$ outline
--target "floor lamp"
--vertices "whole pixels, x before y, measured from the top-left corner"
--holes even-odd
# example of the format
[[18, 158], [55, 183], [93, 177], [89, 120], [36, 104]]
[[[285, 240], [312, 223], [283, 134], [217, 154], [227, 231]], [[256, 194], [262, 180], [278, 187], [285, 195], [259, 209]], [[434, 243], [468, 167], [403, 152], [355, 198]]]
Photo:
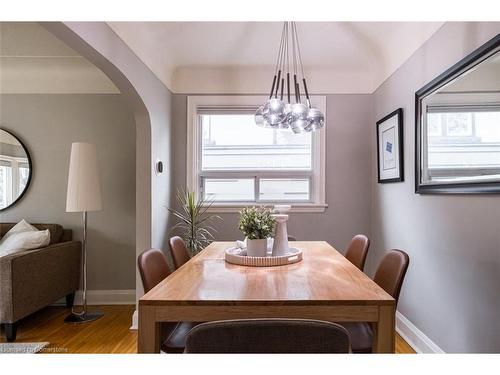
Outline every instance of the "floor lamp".
[[72, 144], [69, 170], [66, 207], [66, 212], [79, 212], [83, 213], [82, 264], [83, 307], [81, 312], [75, 312], [72, 307], [72, 313], [65, 318], [65, 322], [70, 323], [83, 323], [93, 321], [103, 316], [102, 312], [87, 312], [87, 250], [86, 246], [87, 240], [87, 212], [92, 211], [97, 211], [102, 209], [100, 184], [96, 146], [92, 144], [76, 142]]

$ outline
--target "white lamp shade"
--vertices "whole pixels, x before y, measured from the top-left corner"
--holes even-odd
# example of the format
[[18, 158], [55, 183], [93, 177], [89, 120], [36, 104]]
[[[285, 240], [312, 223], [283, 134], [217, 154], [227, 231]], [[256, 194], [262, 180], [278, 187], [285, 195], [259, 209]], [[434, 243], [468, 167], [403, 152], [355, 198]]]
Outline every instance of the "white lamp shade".
[[67, 194], [66, 211], [71, 212], [97, 211], [102, 209], [101, 195], [99, 174], [97, 154], [96, 146], [92, 144], [76, 142], [72, 144], [69, 170]]

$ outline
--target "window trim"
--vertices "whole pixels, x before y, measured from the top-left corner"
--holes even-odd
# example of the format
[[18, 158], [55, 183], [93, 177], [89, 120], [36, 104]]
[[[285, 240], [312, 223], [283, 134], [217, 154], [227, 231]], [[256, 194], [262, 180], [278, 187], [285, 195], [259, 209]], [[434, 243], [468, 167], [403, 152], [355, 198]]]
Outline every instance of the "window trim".
[[[267, 100], [267, 96], [262, 95], [242, 96], [238, 95], [216, 96], [196, 95], [187, 97], [187, 126], [186, 163], [187, 189], [192, 190], [198, 195], [200, 191], [198, 180], [200, 174], [201, 158], [201, 142], [198, 142], [202, 131], [198, 125], [198, 107], [231, 107], [255, 109]], [[325, 196], [325, 182], [326, 126], [319, 131], [312, 133], [312, 169], [311, 188], [312, 198], [310, 202], [296, 202], [276, 201], [277, 205], [291, 203], [293, 212], [323, 212], [327, 206]], [[229, 203], [221, 202], [216, 202], [210, 207], [209, 212], [238, 212], [242, 207], [258, 203], [252, 202], [233, 202]], [[312, 103], [325, 114], [325, 122], [327, 117], [326, 108], [326, 96], [311, 96]], [[241, 174], [262, 176], [272, 174], [279, 178], [278, 174], [293, 174], [297, 171], [272, 172], [256, 171], [243, 171]]]

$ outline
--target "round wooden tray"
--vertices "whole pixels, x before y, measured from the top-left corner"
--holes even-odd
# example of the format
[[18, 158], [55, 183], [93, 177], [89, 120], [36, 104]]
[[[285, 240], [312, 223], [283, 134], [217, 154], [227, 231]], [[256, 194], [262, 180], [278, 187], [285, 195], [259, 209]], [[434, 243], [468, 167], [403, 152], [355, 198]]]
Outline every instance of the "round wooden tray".
[[265, 267], [280, 266], [292, 264], [302, 261], [302, 250], [295, 248], [289, 248], [288, 252], [284, 255], [278, 256], [271, 256], [270, 254], [266, 257], [251, 257], [246, 255], [246, 249], [234, 247], [225, 250], [225, 260], [226, 262], [238, 265], [254, 267]]

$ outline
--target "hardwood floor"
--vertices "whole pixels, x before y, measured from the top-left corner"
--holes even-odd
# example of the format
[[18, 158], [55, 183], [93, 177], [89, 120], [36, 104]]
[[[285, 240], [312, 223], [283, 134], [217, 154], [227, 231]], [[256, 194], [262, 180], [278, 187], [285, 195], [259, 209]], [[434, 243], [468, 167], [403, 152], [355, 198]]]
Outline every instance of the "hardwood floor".
[[399, 354], [416, 354], [415, 350], [398, 334], [396, 332], [396, 353]]
[[[94, 322], [78, 325], [64, 324], [63, 319], [70, 311], [62, 307], [48, 307], [23, 320], [19, 326], [16, 342], [38, 342], [47, 341], [51, 344], [45, 349], [43, 353], [136, 353], [137, 347], [137, 332], [130, 330], [131, 319], [135, 306], [91, 306], [90, 309], [98, 309], [104, 312], [104, 317]], [[396, 352], [404, 354], [415, 353], [413, 349], [397, 334], [396, 341]], [[0, 342], [5, 342], [3, 329]]]
[[[24, 319], [19, 325], [16, 342], [39, 342], [46, 341], [51, 344], [43, 352], [48, 353], [136, 353], [136, 347], [137, 331], [130, 331], [131, 319], [135, 306], [90, 306], [89, 310], [98, 309], [104, 312], [104, 317], [96, 321], [79, 325], [65, 324], [63, 321], [70, 311], [62, 307], [48, 307]], [[6, 342], [2, 331], [0, 342]]]

